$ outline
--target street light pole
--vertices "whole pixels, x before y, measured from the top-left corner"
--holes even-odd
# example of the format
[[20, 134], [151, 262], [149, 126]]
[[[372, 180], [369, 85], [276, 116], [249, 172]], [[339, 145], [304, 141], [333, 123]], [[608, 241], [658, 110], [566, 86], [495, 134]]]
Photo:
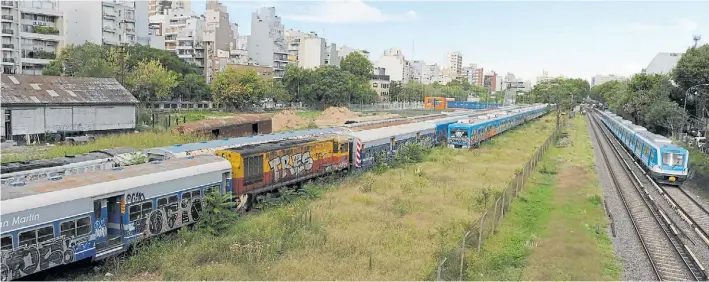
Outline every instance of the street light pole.
[[[687, 105], [688, 95], [693, 88], [704, 86], [709, 86], [709, 84], [697, 84], [699, 85], [695, 85], [689, 88], [685, 91], [685, 96], [684, 101], [683, 112], [684, 116], [682, 128], [681, 130], [684, 130], [687, 122], [687, 118], [686, 105]], [[682, 133], [681, 131], [680, 134]]]

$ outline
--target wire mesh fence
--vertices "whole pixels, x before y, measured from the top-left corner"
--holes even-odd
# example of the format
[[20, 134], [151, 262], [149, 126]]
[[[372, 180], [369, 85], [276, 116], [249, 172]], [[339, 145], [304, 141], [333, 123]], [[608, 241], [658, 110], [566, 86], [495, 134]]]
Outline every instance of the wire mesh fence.
[[564, 125], [563, 119], [557, 126], [555, 130], [520, 170], [515, 173], [515, 177], [511, 180], [482, 214], [479, 218], [472, 223], [466, 230], [460, 242], [456, 248], [448, 253], [440, 262], [436, 271], [436, 281], [459, 281], [466, 280], [465, 274], [466, 264], [465, 256], [467, 251], [471, 250], [479, 252], [487, 239], [496, 232], [497, 228], [502, 222], [514, 198], [521, 192], [528, 178], [534, 171], [536, 167], [551, 144], [555, 141]]

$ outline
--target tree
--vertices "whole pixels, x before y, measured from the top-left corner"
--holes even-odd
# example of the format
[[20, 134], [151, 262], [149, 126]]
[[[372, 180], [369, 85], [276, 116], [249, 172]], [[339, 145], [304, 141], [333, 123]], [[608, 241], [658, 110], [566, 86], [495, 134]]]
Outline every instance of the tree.
[[184, 75], [177, 86], [173, 90], [172, 97], [179, 97], [185, 100], [198, 101], [202, 101], [211, 99], [209, 87], [206, 83], [204, 77], [198, 74], [193, 73], [189, 73]]
[[199, 229], [212, 235], [217, 236], [224, 233], [238, 217], [238, 214], [234, 211], [237, 204], [235, 201], [231, 201], [231, 195], [227, 194], [221, 194], [216, 188], [205, 194], [201, 202], [203, 206], [202, 211], [200, 214], [200, 219], [197, 224], [198, 228]]
[[402, 101], [401, 97], [403, 93], [403, 88], [401, 84], [401, 82], [395, 81], [391, 81], [389, 85], [389, 95], [390, 101]]
[[108, 49], [100, 45], [86, 42], [84, 45], [76, 45], [70, 44], [64, 48], [56, 59], [50, 63], [49, 67], [43, 70], [43, 75], [61, 75], [87, 77], [114, 77], [117, 71], [116, 65], [110, 61], [111, 57], [109, 55]]
[[229, 67], [225, 71], [217, 73], [215, 78], [212, 82], [211, 87], [211, 91], [213, 96], [213, 100], [216, 104], [238, 109], [246, 108], [259, 103], [265, 96], [266, 88], [266, 84], [261, 76], [255, 70], [239, 69]]
[[292, 97], [288, 94], [284, 85], [280, 80], [271, 80], [269, 83], [267, 80], [266, 85], [265, 98], [270, 98], [276, 103], [290, 102]]
[[[709, 43], [696, 48], [689, 48], [682, 56], [675, 67], [672, 73], [673, 80], [678, 84], [682, 91], [679, 96], [684, 100], [686, 91], [695, 86], [705, 84], [709, 84]], [[703, 116], [703, 112], [709, 104], [709, 86], [694, 87], [689, 93], [692, 94], [696, 93], [699, 95], [688, 97], [688, 108], [695, 109], [696, 116]]]
[[156, 61], [143, 61], [138, 63], [138, 64], [128, 76], [125, 83], [129, 91], [143, 101], [154, 101], [159, 98], [169, 97], [171, 95], [172, 91], [178, 84], [178, 74], [172, 71], [167, 70]]
[[343, 59], [340, 65], [342, 70], [350, 73], [354, 75], [363, 81], [369, 81], [372, 75], [373, 65], [365, 56], [358, 52], [351, 52]]

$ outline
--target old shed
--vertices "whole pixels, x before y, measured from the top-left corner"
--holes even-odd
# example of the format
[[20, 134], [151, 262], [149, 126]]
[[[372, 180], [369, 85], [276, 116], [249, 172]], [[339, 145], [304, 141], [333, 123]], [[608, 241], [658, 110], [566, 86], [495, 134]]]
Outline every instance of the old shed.
[[68, 77], [48, 76], [13, 75], [1, 75], [1, 85], [2, 135], [5, 139], [21, 139], [25, 136], [32, 135], [73, 132], [88, 133], [93, 133], [122, 130], [135, 128], [136, 122], [136, 108], [139, 101], [113, 78]]
[[173, 133], [204, 135], [209, 135], [215, 138], [220, 138], [241, 137], [262, 134], [267, 134], [272, 132], [272, 121], [269, 115], [265, 114], [244, 114], [237, 116], [191, 122], [180, 125], [173, 129]]

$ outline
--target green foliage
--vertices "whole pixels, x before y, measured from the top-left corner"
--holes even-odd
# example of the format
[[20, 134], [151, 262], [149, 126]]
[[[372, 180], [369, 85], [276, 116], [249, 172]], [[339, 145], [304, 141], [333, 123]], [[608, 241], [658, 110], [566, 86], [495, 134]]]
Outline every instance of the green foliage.
[[218, 73], [211, 84], [211, 91], [213, 95], [214, 102], [218, 105], [239, 109], [247, 108], [260, 102], [265, 96], [267, 88], [267, 83], [256, 71], [243, 69], [232, 68], [228, 68], [224, 71]]
[[373, 64], [365, 56], [358, 52], [350, 52], [342, 61], [340, 65], [342, 70], [351, 73], [362, 81], [369, 81], [372, 74]]
[[[210, 98], [209, 89], [204, 80], [201, 69], [185, 62], [178, 58], [174, 52], [162, 50], [140, 45], [116, 47], [87, 43], [80, 45], [71, 44], [62, 49], [60, 53], [48, 66], [43, 69], [43, 75], [60, 76], [99, 77], [106, 78], [110, 77], [115, 78], [127, 88], [130, 88], [128, 84], [129, 77], [137, 78], [132, 74], [140, 69], [142, 62], [156, 62], [164, 68], [167, 72], [176, 74], [177, 87], [173, 86], [167, 94], [159, 87], [144, 91], [159, 90], [159, 93], [133, 93], [140, 98], [163, 97], [161, 98], [180, 97], [187, 99], [201, 100]], [[173, 74], [153, 80], [171, 81]]]
[[582, 79], [577, 79], [557, 78], [550, 81], [537, 84], [530, 93], [531, 99], [536, 102], [547, 103], [551, 103], [560, 105], [559, 110], [566, 110], [570, 109], [575, 105], [581, 102], [581, 100], [590, 94], [590, 87], [587, 81]]
[[215, 236], [219, 235], [227, 231], [232, 223], [235, 221], [238, 215], [235, 211], [236, 206], [236, 202], [231, 201], [231, 195], [227, 194], [221, 194], [219, 190], [214, 189], [204, 195], [202, 202], [202, 211], [199, 222], [197, 224], [199, 229]]
[[158, 61], [141, 61], [126, 78], [125, 85], [132, 94], [143, 101], [154, 101], [159, 98], [169, 97], [172, 93], [172, 89], [179, 85], [178, 78], [178, 74], [172, 71], [166, 70]]
[[[684, 99], [684, 92], [695, 86], [705, 84], [709, 84], [709, 43], [696, 48], [689, 48], [682, 56], [673, 70], [672, 77], [674, 81], [678, 84], [682, 91], [681, 99]], [[695, 109], [709, 106], [709, 86], [692, 88], [700, 95], [692, 95], [688, 98], [688, 108]], [[694, 94], [694, 90], [689, 93]]]
[[605, 102], [612, 111], [638, 124], [646, 127], [653, 132], [664, 133], [668, 132], [675, 133], [679, 131], [683, 120], [683, 109], [675, 102], [670, 97], [679, 90], [673, 86], [669, 76], [659, 75], [636, 74], [628, 82], [614, 81], [604, 83], [593, 88], [590, 96], [594, 99]]
[[352, 73], [336, 66], [323, 66], [313, 69], [304, 69], [289, 65], [286, 70], [283, 80], [283, 85], [288, 95], [295, 101], [301, 102], [312, 105], [318, 105], [323, 107], [332, 106], [343, 106], [349, 103], [373, 103], [378, 99], [375, 91], [369, 83], [369, 77], [365, 78], [364, 71], [362, 65], [367, 65], [355, 55], [350, 57], [346, 58], [345, 67], [352, 71], [358, 72], [358, 75]]

